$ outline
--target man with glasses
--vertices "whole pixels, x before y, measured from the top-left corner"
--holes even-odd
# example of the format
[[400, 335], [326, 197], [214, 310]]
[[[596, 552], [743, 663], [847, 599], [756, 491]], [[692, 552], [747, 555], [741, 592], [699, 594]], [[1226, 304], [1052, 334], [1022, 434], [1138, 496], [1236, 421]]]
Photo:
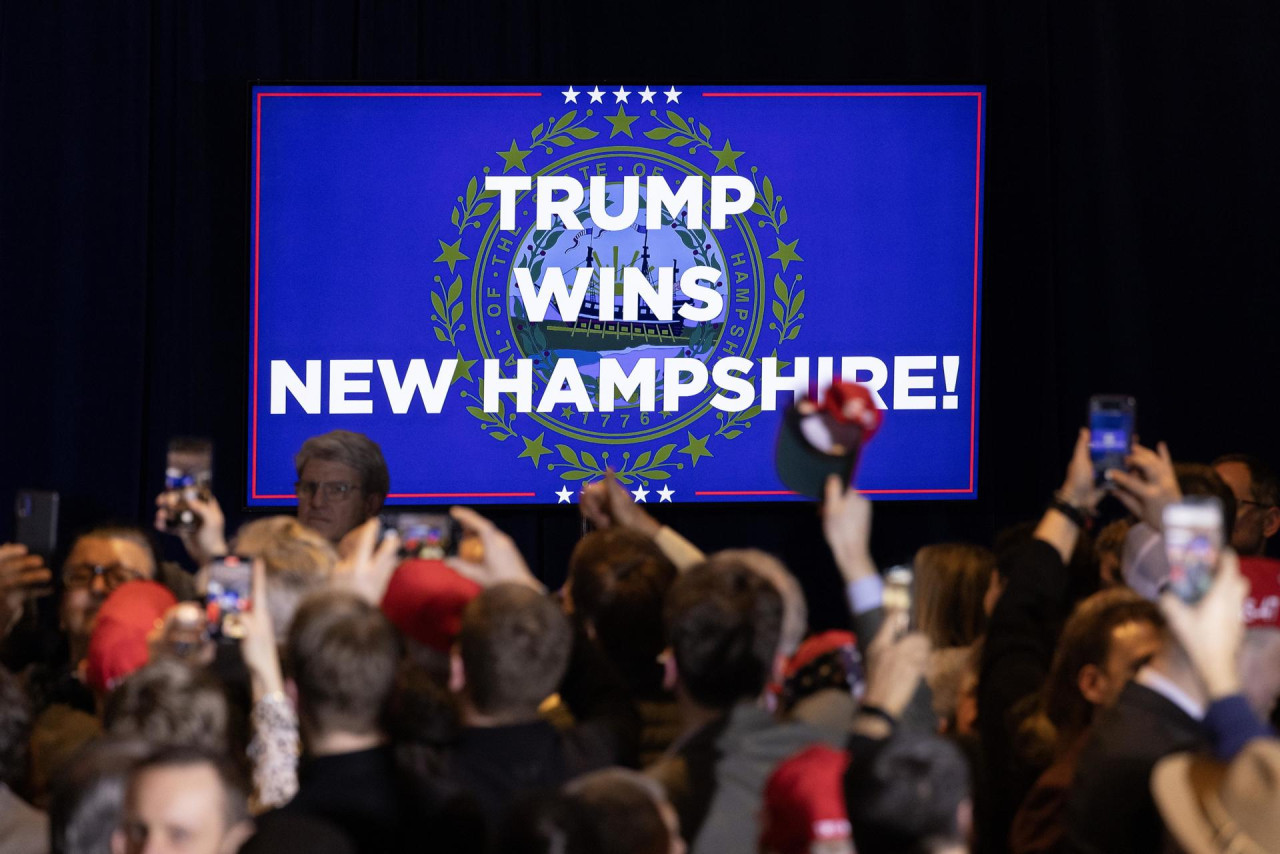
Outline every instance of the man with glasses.
[[156, 558], [148, 539], [142, 531], [124, 526], [98, 528], [81, 536], [75, 541], [62, 570], [63, 593], [61, 605], [61, 624], [67, 635], [71, 663], [79, 662], [85, 657], [93, 621], [100, 606], [110, 593], [127, 581], [153, 579], [156, 572]]
[[380, 511], [389, 489], [389, 473], [379, 446], [363, 434], [342, 430], [335, 430], [306, 440], [295, 457], [299, 521], [336, 543], [346, 534]]
[[1240, 556], [1262, 556], [1266, 550], [1267, 540], [1280, 531], [1280, 509], [1277, 505], [1280, 493], [1275, 472], [1262, 459], [1246, 454], [1227, 454], [1214, 461], [1213, 467], [1236, 496], [1237, 514], [1232, 536], [1232, 546]]

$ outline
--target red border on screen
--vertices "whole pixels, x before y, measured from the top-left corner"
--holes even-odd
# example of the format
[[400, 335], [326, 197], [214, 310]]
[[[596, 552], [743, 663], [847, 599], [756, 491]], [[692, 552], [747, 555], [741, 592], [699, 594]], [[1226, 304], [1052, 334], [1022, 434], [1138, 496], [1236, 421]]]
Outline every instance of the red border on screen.
[[[971, 371], [969, 485], [964, 488], [861, 490], [864, 495], [881, 495], [968, 494], [974, 492], [974, 476], [976, 405], [976, 355], [977, 337], [983, 112], [983, 95], [981, 91], [947, 92], [703, 92], [701, 96], [711, 98], [791, 97], [977, 97], [977, 130], [975, 169], [973, 292]], [[257, 92], [255, 97], [253, 280], [253, 379], [252, 383], [251, 500], [295, 499], [293, 494], [259, 494], [257, 490], [257, 436], [258, 414], [260, 207], [261, 185], [261, 110], [263, 97], [541, 97], [540, 92]], [[476, 492], [472, 493], [390, 493], [387, 498], [405, 499], [472, 498], [520, 498], [537, 497], [535, 492]], [[737, 490], [695, 491], [697, 497], [790, 497], [798, 494], [788, 490]]]

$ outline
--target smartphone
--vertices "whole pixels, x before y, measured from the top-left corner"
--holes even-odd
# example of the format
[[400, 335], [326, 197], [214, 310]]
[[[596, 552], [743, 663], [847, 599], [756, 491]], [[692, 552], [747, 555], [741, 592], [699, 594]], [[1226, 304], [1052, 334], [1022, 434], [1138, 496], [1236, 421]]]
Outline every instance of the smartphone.
[[15, 538], [17, 543], [26, 546], [28, 553], [41, 556], [47, 561], [51, 559], [56, 549], [60, 495], [56, 491], [24, 490], [17, 493], [15, 501]]
[[401, 513], [392, 517], [392, 524], [401, 539], [401, 557], [440, 560], [456, 554], [461, 533], [455, 520], [447, 514]]
[[1189, 496], [1180, 501], [1167, 505], [1163, 512], [1164, 541], [1169, 568], [1168, 589], [1188, 604], [1199, 602], [1211, 587], [1224, 543], [1224, 521], [1222, 504], [1218, 498], [1211, 496]]
[[188, 499], [194, 496], [206, 501], [212, 490], [213, 445], [209, 439], [179, 437], [171, 440], [168, 447], [165, 474], [165, 490], [178, 494], [177, 501], [168, 513], [166, 523], [170, 531], [196, 530], [202, 522], [200, 516], [188, 503]]
[[1098, 486], [1107, 486], [1106, 471], [1113, 469], [1125, 470], [1127, 457], [1131, 454], [1136, 420], [1136, 402], [1133, 397], [1120, 395], [1095, 395], [1089, 400], [1090, 453], [1094, 468], [1095, 482]]
[[242, 615], [252, 609], [252, 568], [251, 559], [243, 556], [230, 555], [214, 559], [209, 568], [206, 598], [206, 617], [209, 635], [215, 639], [230, 638], [235, 640], [244, 636]]
[[882, 603], [885, 613], [885, 618], [895, 620], [898, 627], [895, 632], [896, 637], [905, 634], [912, 626], [913, 590], [914, 576], [913, 571], [905, 566], [897, 566], [889, 569], [885, 575]]

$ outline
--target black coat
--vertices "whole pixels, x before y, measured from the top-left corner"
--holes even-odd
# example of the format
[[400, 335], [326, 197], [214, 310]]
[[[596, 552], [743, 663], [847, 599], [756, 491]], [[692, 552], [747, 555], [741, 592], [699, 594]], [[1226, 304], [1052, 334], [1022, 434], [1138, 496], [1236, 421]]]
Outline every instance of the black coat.
[[1092, 735], [1082, 750], [1067, 805], [1067, 851], [1082, 854], [1140, 854], [1161, 852], [1164, 838], [1163, 825], [1151, 794], [1150, 779], [1155, 763], [1173, 753], [1207, 747], [1202, 725], [1166, 697], [1134, 681], [1124, 688], [1116, 704], [1094, 723]]

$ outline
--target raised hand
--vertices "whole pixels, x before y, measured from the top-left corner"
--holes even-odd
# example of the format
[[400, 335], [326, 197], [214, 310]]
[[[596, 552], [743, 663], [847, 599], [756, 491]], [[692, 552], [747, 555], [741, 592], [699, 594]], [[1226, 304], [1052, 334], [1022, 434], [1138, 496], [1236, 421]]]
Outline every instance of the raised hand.
[[25, 546], [17, 544], [0, 544], [0, 638], [6, 636], [22, 615], [28, 597], [43, 595], [50, 592], [52, 574], [40, 556], [29, 554]]
[[[195, 563], [202, 566], [213, 558], [229, 553], [225, 537], [225, 516], [216, 498], [211, 493], [206, 500], [201, 498], [198, 489], [184, 490], [167, 490], [158, 495], [155, 502], [157, 509], [153, 524], [157, 531], [178, 536], [187, 552]], [[200, 525], [193, 529], [170, 530], [167, 525], [170, 515], [180, 500], [184, 500], [201, 519]]]
[[450, 515], [461, 525], [465, 537], [474, 539], [479, 545], [471, 554], [448, 559], [449, 565], [464, 576], [487, 588], [502, 583], [518, 583], [545, 592], [545, 587], [533, 576], [513, 540], [489, 520], [470, 508], [458, 506], [450, 509]]
[[652, 538], [662, 526], [634, 501], [632, 495], [624, 489], [611, 470], [606, 473], [606, 477], [588, 484], [583, 488], [579, 505], [583, 516], [597, 528], [604, 529], [615, 526], [631, 529]]
[[832, 475], [825, 482], [825, 494], [821, 509], [824, 535], [846, 584], [876, 574], [876, 568], [870, 554], [869, 545], [872, 514], [871, 502], [851, 488], [845, 488], [839, 477]]
[[335, 566], [332, 578], [335, 586], [353, 591], [376, 607], [380, 605], [391, 577], [400, 561], [399, 553], [400, 541], [395, 531], [387, 531], [379, 541], [381, 522], [376, 516], [367, 520], [344, 537], [337, 550], [342, 556]]
[[1169, 504], [1180, 500], [1182, 496], [1174, 470], [1174, 466], [1167, 446], [1161, 441], [1155, 451], [1136, 444], [1127, 462], [1137, 470], [1138, 474], [1114, 469], [1108, 472], [1109, 479], [1117, 485], [1116, 496], [1133, 514], [1157, 530], [1163, 531], [1163, 510]]
[[1216, 576], [1210, 589], [1198, 603], [1189, 606], [1169, 591], [1161, 595], [1160, 606], [1166, 617], [1171, 631], [1187, 654], [1211, 698], [1218, 699], [1240, 691], [1237, 660], [1245, 632], [1243, 606], [1249, 591], [1249, 582], [1241, 573], [1236, 553], [1227, 547], [1221, 556]]

